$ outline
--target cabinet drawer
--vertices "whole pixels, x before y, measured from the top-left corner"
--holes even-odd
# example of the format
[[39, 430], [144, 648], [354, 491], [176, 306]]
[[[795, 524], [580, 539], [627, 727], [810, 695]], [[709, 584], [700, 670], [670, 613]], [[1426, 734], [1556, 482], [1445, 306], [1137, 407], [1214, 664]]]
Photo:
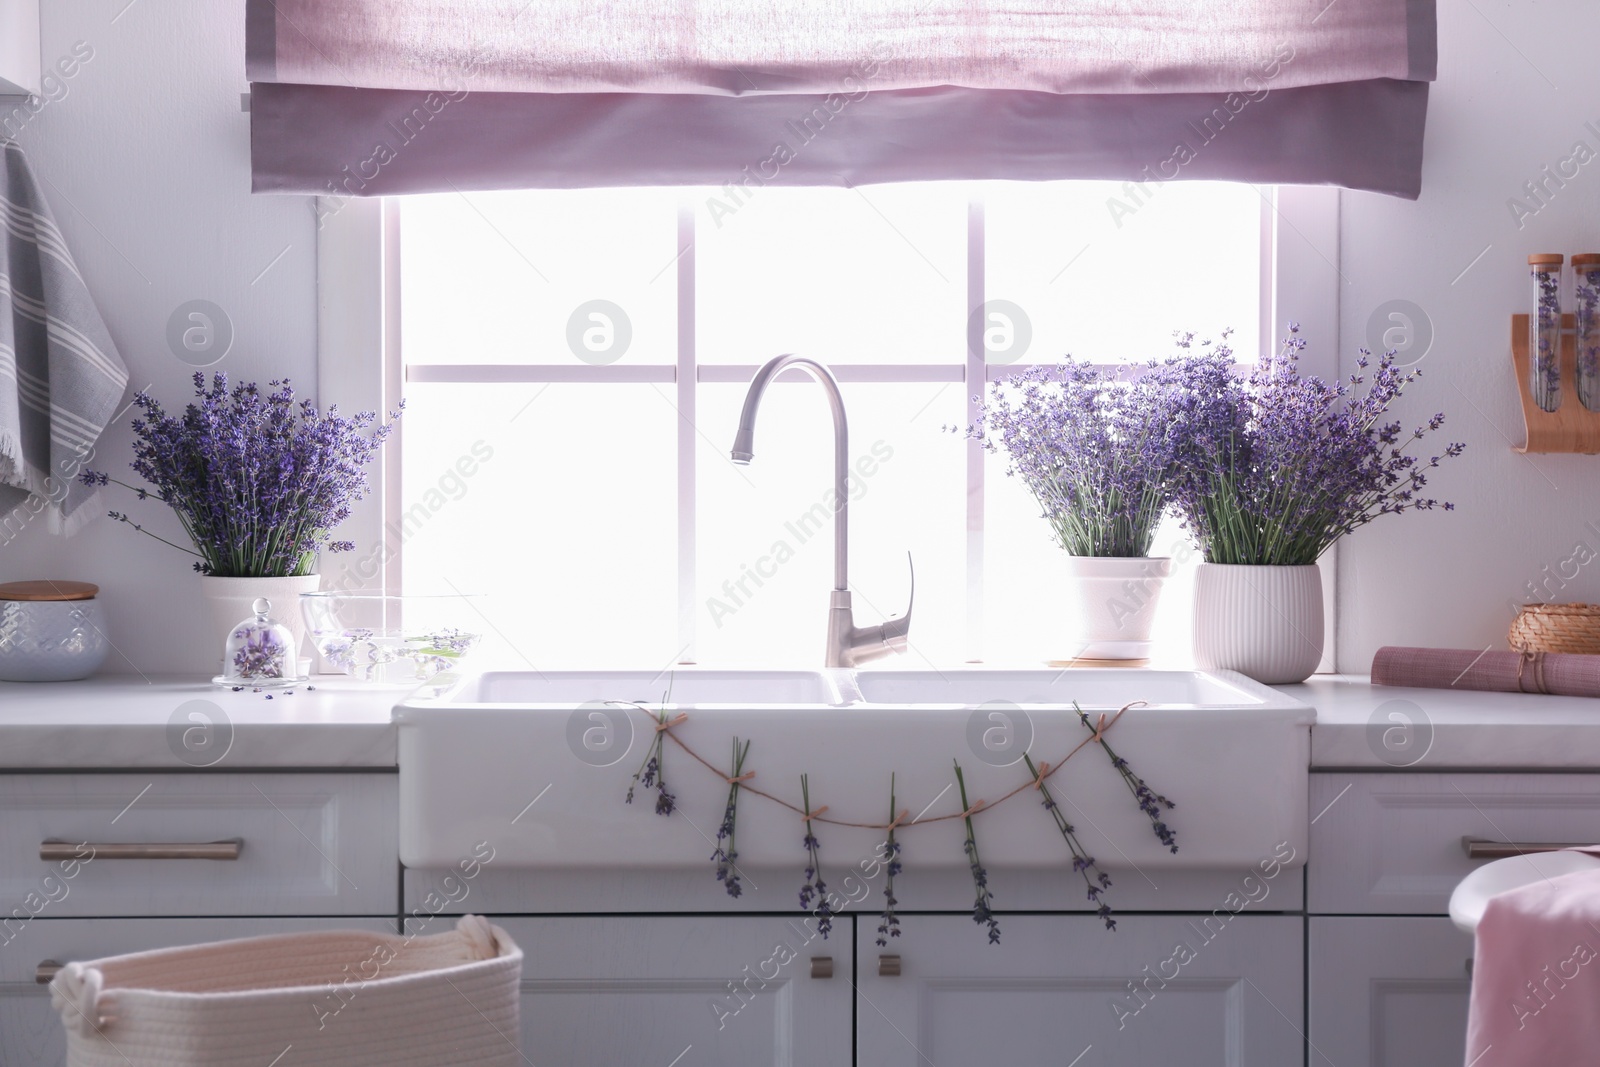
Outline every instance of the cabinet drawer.
[[292, 774], [142, 775], [130, 774], [0, 775], [0, 921], [10, 932], [35, 917], [205, 915], [331, 915], [392, 913], [397, 907], [398, 863], [394, 774]]
[[1600, 841], [1600, 774], [1324, 774], [1311, 775], [1311, 851], [1308, 864], [1308, 908], [1314, 914], [1447, 914], [1449, 896], [1458, 882], [1487, 859], [1469, 858], [1462, 841], [1467, 838], [1490, 842], [1587, 844]]
[[40, 964], [82, 961], [133, 952], [246, 937], [324, 930], [358, 929], [381, 933], [396, 932], [393, 918], [285, 919], [39, 919], [12, 933], [10, 941], [0, 941], [0, 1065], [7, 1067], [59, 1067], [66, 1059], [65, 1039], [60, 1015], [52, 1008], [48, 987], [35, 981]]

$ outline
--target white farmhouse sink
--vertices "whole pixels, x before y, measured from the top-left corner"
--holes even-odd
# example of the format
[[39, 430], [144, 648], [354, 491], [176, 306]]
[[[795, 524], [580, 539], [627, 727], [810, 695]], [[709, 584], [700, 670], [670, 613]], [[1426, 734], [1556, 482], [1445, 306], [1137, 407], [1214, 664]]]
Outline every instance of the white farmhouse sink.
[[[961, 820], [925, 821], [961, 810], [952, 761], [965, 771], [969, 800], [994, 802], [1030, 778], [1019, 754], [1056, 764], [1090, 735], [1071, 706], [1075, 700], [1094, 720], [1136, 700], [1105, 738], [1154, 789], [1178, 802], [1167, 816], [1181, 850], [1168, 853], [1097, 745], [1079, 751], [1049, 783], [1084, 844], [1104, 867], [1236, 869], [1258, 863], [1287, 841], [1302, 858], [1307, 852], [1307, 787], [1312, 709], [1237, 674], [1138, 670], [1010, 671], [711, 671], [690, 668], [671, 673], [489, 673], [398, 705], [401, 859], [410, 867], [453, 867], [487, 840], [495, 850], [495, 867], [693, 868], [707, 865], [728, 793], [727, 782], [670, 741], [665, 746], [666, 779], [678, 802], [675, 815], [655, 814], [655, 791], [639, 788], [630, 806], [623, 799], [655, 736], [655, 713], [670, 683], [669, 717], [687, 716], [671, 733], [717, 768], [728, 769], [733, 738], [749, 741], [749, 784], [800, 806], [800, 774], [809, 774], [812, 806], [828, 805], [831, 819], [886, 822], [892, 772], [899, 806], [910, 812], [900, 841], [919, 866], [960, 867], [964, 862]], [[992, 867], [1057, 867], [1071, 858], [1054, 824], [1030, 788], [976, 819], [983, 861]], [[801, 817], [762, 797], [745, 793], [738, 806], [740, 867], [794, 866], [803, 857]], [[826, 862], [847, 865], [872, 856], [881, 831], [821, 826]]]

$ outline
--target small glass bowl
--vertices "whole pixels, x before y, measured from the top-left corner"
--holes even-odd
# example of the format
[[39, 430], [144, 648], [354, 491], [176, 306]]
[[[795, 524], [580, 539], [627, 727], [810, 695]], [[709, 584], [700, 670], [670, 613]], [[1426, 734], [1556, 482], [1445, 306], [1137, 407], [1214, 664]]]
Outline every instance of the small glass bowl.
[[466, 655], [481, 642], [482, 633], [459, 628], [462, 620], [477, 617], [469, 596], [419, 596], [328, 592], [302, 593], [301, 607], [311, 641], [324, 660], [355, 679], [383, 686], [412, 687], [457, 668]]

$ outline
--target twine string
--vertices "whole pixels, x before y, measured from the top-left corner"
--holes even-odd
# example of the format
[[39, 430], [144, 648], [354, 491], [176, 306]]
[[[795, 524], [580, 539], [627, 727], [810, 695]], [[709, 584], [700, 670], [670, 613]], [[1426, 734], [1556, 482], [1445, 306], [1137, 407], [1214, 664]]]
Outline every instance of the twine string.
[[[991, 810], [1025, 790], [1038, 787], [1041, 782], [1055, 774], [1083, 748], [1100, 740], [1130, 708], [1147, 705], [1146, 701], [1135, 701], [1124, 705], [1109, 717], [1102, 713], [1091, 735], [1077, 745], [1060, 761], [1045, 764], [1038, 776], [1023, 782], [992, 803], [978, 801], [965, 811], [918, 819], [913, 825], [921, 825], [970, 817], [979, 810]], [[829, 825], [886, 832], [899, 827], [907, 812], [903, 812], [890, 823], [873, 823], [823, 817], [820, 813], [828, 809], [826, 805], [812, 812], [752, 785], [742, 784], [742, 791], [764, 798], [800, 816], [805, 820]], [[669, 729], [687, 719], [687, 713], [683, 713], [663, 726], [655, 713], [637, 704], [631, 704], [657, 723], [657, 730], [691, 758], [725, 781], [732, 781], [725, 772], [708, 761]]]

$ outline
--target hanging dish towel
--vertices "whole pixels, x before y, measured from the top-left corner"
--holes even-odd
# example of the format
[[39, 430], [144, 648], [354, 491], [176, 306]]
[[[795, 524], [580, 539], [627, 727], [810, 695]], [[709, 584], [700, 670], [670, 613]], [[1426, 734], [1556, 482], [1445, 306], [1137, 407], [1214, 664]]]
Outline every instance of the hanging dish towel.
[[37, 514], [48, 503], [62, 520], [70, 520], [93, 491], [75, 480], [92, 456], [93, 445], [118, 409], [129, 377], [21, 149], [15, 142], [0, 141], [0, 322], [0, 521], [27, 502]]
[[504, 931], [479, 916], [467, 915], [450, 932], [422, 937], [347, 931], [266, 936], [125, 955], [67, 965], [51, 980], [50, 995], [67, 1033], [67, 1067], [262, 1067], [281, 1062], [284, 1067], [513, 1067], [524, 1062], [519, 1043], [519, 995], [523, 953]]

